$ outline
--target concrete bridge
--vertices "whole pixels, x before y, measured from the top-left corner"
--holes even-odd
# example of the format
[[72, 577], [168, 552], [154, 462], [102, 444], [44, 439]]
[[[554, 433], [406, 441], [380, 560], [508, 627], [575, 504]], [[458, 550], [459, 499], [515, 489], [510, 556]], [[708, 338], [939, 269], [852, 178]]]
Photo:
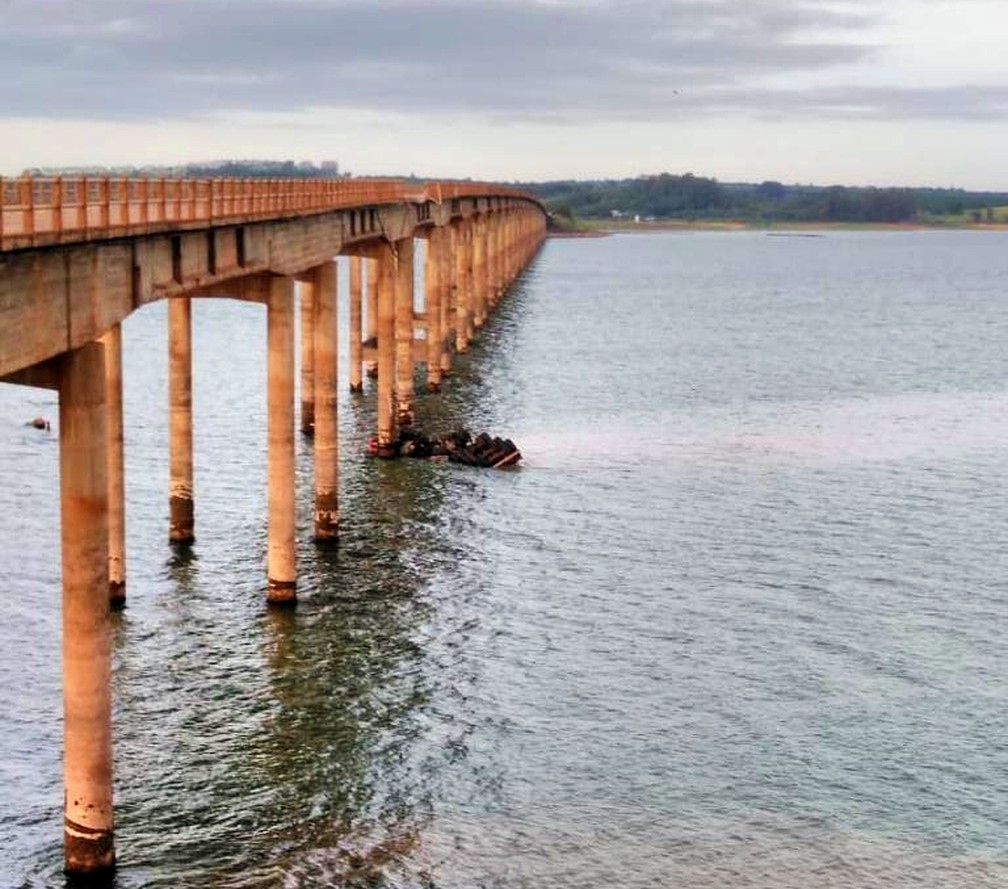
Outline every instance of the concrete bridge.
[[[70, 874], [96, 873], [114, 867], [109, 611], [126, 597], [121, 344], [121, 320], [149, 302], [169, 299], [169, 318], [170, 542], [185, 546], [194, 541], [190, 299], [197, 297], [232, 298], [263, 303], [267, 308], [268, 513], [267, 602], [283, 607], [296, 600], [295, 529], [295, 294], [299, 302], [301, 357], [301, 427], [315, 436], [315, 539], [325, 545], [338, 537], [337, 336], [336, 255], [350, 255], [350, 388], [360, 391], [364, 366], [377, 376], [377, 442], [379, 455], [390, 456], [398, 428], [413, 422], [415, 363], [426, 364], [426, 389], [436, 392], [451, 364], [453, 348], [462, 353], [544, 238], [546, 214], [533, 196], [501, 186], [467, 182], [416, 183], [397, 180], [179, 180], [76, 177], [0, 179], [0, 381], [55, 389], [59, 394], [64, 706], [65, 866]], [[414, 240], [426, 240], [423, 311], [414, 311]]]

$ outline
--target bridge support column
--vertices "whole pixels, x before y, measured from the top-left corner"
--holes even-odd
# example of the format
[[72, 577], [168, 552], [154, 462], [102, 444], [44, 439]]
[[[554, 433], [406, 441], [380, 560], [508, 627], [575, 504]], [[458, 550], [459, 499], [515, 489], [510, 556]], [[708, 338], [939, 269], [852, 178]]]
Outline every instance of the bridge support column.
[[425, 310], [427, 318], [427, 361], [426, 384], [428, 392], [439, 392], [442, 380], [441, 354], [443, 350], [442, 307], [444, 287], [443, 274], [444, 231], [435, 227], [430, 233], [427, 243], [425, 262]]
[[268, 600], [271, 604], [284, 605], [293, 604], [296, 598], [295, 525], [294, 380], [294, 281], [288, 277], [276, 276], [271, 279], [267, 313], [268, 381], [267, 403], [268, 451]]
[[104, 349], [100, 343], [91, 343], [63, 355], [60, 366], [60, 474], [62, 566], [62, 650], [64, 726], [64, 840], [65, 870], [72, 875], [110, 871], [115, 863], [113, 824], [109, 595], [109, 541]]
[[474, 327], [478, 329], [483, 327], [486, 321], [487, 305], [487, 258], [486, 251], [487, 243], [486, 232], [487, 224], [484, 215], [473, 219], [472, 260], [472, 320]]
[[351, 392], [361, 392], [363, 388], [362, 375], [362, 259], [358, 256], [350, 256], [349, 261], [349, 387]]
[[169, 405], [170, 525], [169, 539], [173, 545], [191, 545], [194, 541], [193, 429], [192, 424], [192, 355], [191, 332], [191, 300], [187, 298], [174, 298], [169, 300], [168, 318], [169, 336]]
[[[315, 480], [314, 539], [321, 543], [335, 543], [338, 537], [339, 515], [338, 406], [337, 265], [331, 261], [314, 269], [316, 305], [314, 337], [315, 363]], [[360, 355], [358, 351], [356, 367], [359, 379], [360, 369]], [[357, 320], [358, 342], [360, 331], [359, 314]], [[353, 295], [351, 286], [351, 307], [353, 304]], [[358, 306], [360, 293], [358, 285]]]
[[414, 240], [410, 237], [396, 241], [395, 247], [395, 354], [396, 376], [395, 389], [396, 421], [400, 427], [412, 426], [414, 417], [414, 307]]
[[456, 230], [450, 225], [442, 229], [443, 249], [440, 257], [442, 288], [441, 312], [442, 320], [442, 341], [441, 360], [442, 378], [450, 373], [452, 360], [450, 344], [450, 338], [455, 322], [456, 286], [455, 270]]
[[106, 421], [108, 466], [109, 552], [109, 596], [112, 607], [121, 607], [125, 602], [126, 594], [125, 571], [125, 511], [122, 382], [121, 327], [117, 324], [104, 335], [101, 341], [104, 346]]
[[472, 241], [470, 221], [463, 221], [456, 231], [456, 330], [456, 351], [461, 354], [468, 351], [471, 334], [471, 293], [472, 283], [471, 250]]
[[377, 308], [376, 317], [377, 373], [377, 443], [378, 455], [384, 457], [394, 456], [393, 443], [396, 437], [395, 396], [396, 275], [393, 246], [383, 241], [379, 247], [376, 262]]
[[300, 395], [301, 399], [300, 426], [302, 433], [309, 436], [313, 435], [315, 423], [315, 362], [313, 336], [315, 320], [315, 284], [310, 279], [298, 282], [299, 302], [301, 354], [300, 379]]
[[505, 218], [504, 211], [499, 211], [494, 217], [493, 233], [494, 253], [494, 281], [493, 302], [495, 307], [508, 287], [507, 275], [504, 262], [505, 237], [504, 222]]
[[498, 214], [496, 210], [485, 217], [484, 226], [486, 241], [485, 253], [486, 271], [485, 299], [487, 316], [491, 314], [497, 303], [498, 293], [496, 241], [496, 227]]
[[[378, 260], [369, 256], [365, 261], [366, 313], [366, 325], [364, 338], [367, 342], [376, 344], [379, 312], [379, 277]], [[378, 376], [378, 361], [369, 361], [366, 370], [368, 377], [373, 379]]]

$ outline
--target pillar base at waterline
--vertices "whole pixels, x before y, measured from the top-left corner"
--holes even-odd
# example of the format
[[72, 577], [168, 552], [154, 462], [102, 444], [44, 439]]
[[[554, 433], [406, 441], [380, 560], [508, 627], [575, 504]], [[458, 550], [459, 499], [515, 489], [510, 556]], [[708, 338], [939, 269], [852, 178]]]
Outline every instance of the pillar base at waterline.
[[314, 436], [315, 418], [315, 401], [301, 401], [300, 424], [300, 430], [305, 436], [310, 437]]
[[296, 591], [296, 581], [287, 581], [275, 580], [269, 577], [268, 582], [267, 601], [270, 606], [281, 607], [292, 607], [296, 605], [297, 598]]
[[126, 586], [125, 581], [111, 580], [109, 583], [109, 600], [111, 609], [116, 611], [124, 608], [126, 603]]
[[314, 537], [315, 542], [324, 545], [333, 545], [338, 542], [339, 530], [339, 514], [338, 505], [333, 496], [331, 504], [325, 501], [329, 498], [320, 498], [315, 504]]
[[350, 384], [349, 389], [350, 393], [358, 394], [363, 392], [363, 383], [358, 383], [356, 384]]
[[105, 885], [114, 872], [116, 864], [113, 829], [100, 830], [78, 825], [65, 818], [64, 825], [64, 872], [72, 880], [71, 885]]
[[429, 380], [426, 384], [426, 391], [429, 393], [439, 393], [441, 390], [441, 386], [440, 382], [431, 381]]
[[169, 540], [171, 544], [185, 546], [195, 543], [194, 528], [194, 503], [191, 498], [174, 495], [170, 497], [170, 521]]

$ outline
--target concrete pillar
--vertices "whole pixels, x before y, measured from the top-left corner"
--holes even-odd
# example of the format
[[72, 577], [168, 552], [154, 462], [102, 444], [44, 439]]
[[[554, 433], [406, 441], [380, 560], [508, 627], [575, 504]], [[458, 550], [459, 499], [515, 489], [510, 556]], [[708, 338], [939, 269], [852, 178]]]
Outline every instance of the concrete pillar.
[[442, 378], [441, 355], [443, 350], [442, 305], [444, 288], [443, 273], [444, 232], [440, 229], [434, 228], [429, 235], [425, 260], [425, 311], [427, 319], [427, 365], [426, 382], [427, 390], [431, 392], [439, 392]]
[[376, 327], [377, 351], [377, 446], [379, 456], [388, 457], [394, 456], [392, 445], [397, 435], [395, 409], [395, 382], [396, 274], [395, 261], [392, 246], [383, 241], [378, 249], [376, 282], [377, 296]]
[[485, 217], [481, 216], [473, 219], [472, 244], [472, 283], [471, 287], [472, 297], [472, 321], [475, 328], [482, 328], [486, 321], [487, 305], [487, 273], [486, 250], [487, 242]]
[[351, 392], [361, 392], [363, 388], [362, 373], [362, 257], [352, 255], [349, 260], [349, 387]]
[[482, 218], [482, 228], [484, 244], [484, 261], [485, 265], [484, 286], [484, 299], [486, 316], [490, 315], [496, 302], [494, 290], [494, 240], [493, 236], [495, 215], [491, 212]]
[[300, 295], [299, 301], [301, 356], [300, 391], [301, 402], [300, 419], [300, 427], [303, 434], [312, 435], [314, 431], [315, 417], [314, 355], [313, 335], [315, 308], [315, 290], [314, 283], [310, 281], [303, 281], [298, 284]]
[[464, 354], [468, 349], [471, 336], [471, 285], [472, 281], [470, 261], [471, 236], [470, 223], [464, 220], [456, 231], [456, 340], [456, 351]]
[[498, 303], [507, 287], [506, 274], [504, 263], [504, 222], [503, 211], [499, 211], [494, 215], [492, 228], [493, 242], [493, 292], [492, 299], [494, 306]]
[[[338, 370], [337, 267], [335, 262], [329, 262], [314, 269], [316, 300], [314, 339], [315, 361], [315, 433], [314, 440], [315, 474], [314, 537], [317, 542], [335, 542], [338, 536], [339, 514], [338, 427]], [[358, 378], [360, 371], [360, 357], [358, 352], [357, 364]], [[360, 320], [358, 315], [357, 328], [359, 342]], [[358, 308], [360, 291], [358, 286]], [[351, 307], [353, 298], [351, 287]]]
[[64, 731], [64, 847], [66, 871], [71, 874], [91, 874], [112, 869], [114, 865], [109, 611], [107, 440], [106, 436], [104, 348], [100, 343], [91, 343], [63, 355], [60, 376], [60, 473], [62, 569], [62, 648]]
[[193, 429], [192, 422], [192, 382], [191, 301], [187, 298], [174, 298], [169, 300], [168, 322], [169, 332], [169, 427], [170, 501], [170, 542], [177, 545], [191, 545], [194, 541]]
[[[364, 339], [369, 342], [376, 342], [377, 334], [379, 309], [378, 305], [379, 297], [379, 279], [378, 260], [369, 256], [365, 261], [366, 295], [366, 325]], [[378, 377], [378, 361], [370, 361], [366, 369], [368, 377], [372, 379]]]
[[395, 247], [395, 390], [396, 422], [401, 427], [412, 426], [414, 415], [414, 366], [413, 347], [415, 319], [414, 312], [414, 244], [411, 236], [397, 241]]
[[442, 249], [440, 255], [441, 279], [442, 283], [441, 316], [442, 346], [440, 356], [442, 378], [450, 373], [451, 367], [451, 352], [448, 341], [454, 321], [453, 317], [455, 296], [455, 228], [449, 225], [442, 229]]
[[100, 339], [104, 347], [106, 422], [108, 467], [109, 551], [109, 597], [112, 607], [121, 607], [125, 602], [126, 595], [125, 572], [125, 511], [122, 382], [121, 327], [117, 324]]
[[276, 276], [271, 279], [267, 313], [268, 381], [267, 403], [268, 451], [268, 602], [275, 604], [293, 604], [296, 598], [295, 527], [294, 382], [294, 282], [290, 277]]

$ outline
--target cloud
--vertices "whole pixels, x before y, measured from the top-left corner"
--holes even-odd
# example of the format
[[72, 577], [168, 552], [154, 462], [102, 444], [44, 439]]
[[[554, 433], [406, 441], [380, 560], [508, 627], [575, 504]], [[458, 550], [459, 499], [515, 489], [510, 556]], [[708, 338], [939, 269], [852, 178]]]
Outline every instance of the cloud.
[[240, 112], [288, 112], [323, 107], [419, 114], [449, 113], [524, 120], [642, 120], [715, 114], [849, 116], [978, 116], [1004, 112], [1005, 96], [998, 90], [951, 93], [939, 90], [783, 88], [768, 85], [773, 78], [806, 76], [865, 61], [879, 50], [864, 38], [875, 18], [869, 0], [452, 0], [110, 0], [6, 0], [0, 20], [0, 77], [8, 87], [0, 93], [0, 115], [120, 120], [188, 118]]

